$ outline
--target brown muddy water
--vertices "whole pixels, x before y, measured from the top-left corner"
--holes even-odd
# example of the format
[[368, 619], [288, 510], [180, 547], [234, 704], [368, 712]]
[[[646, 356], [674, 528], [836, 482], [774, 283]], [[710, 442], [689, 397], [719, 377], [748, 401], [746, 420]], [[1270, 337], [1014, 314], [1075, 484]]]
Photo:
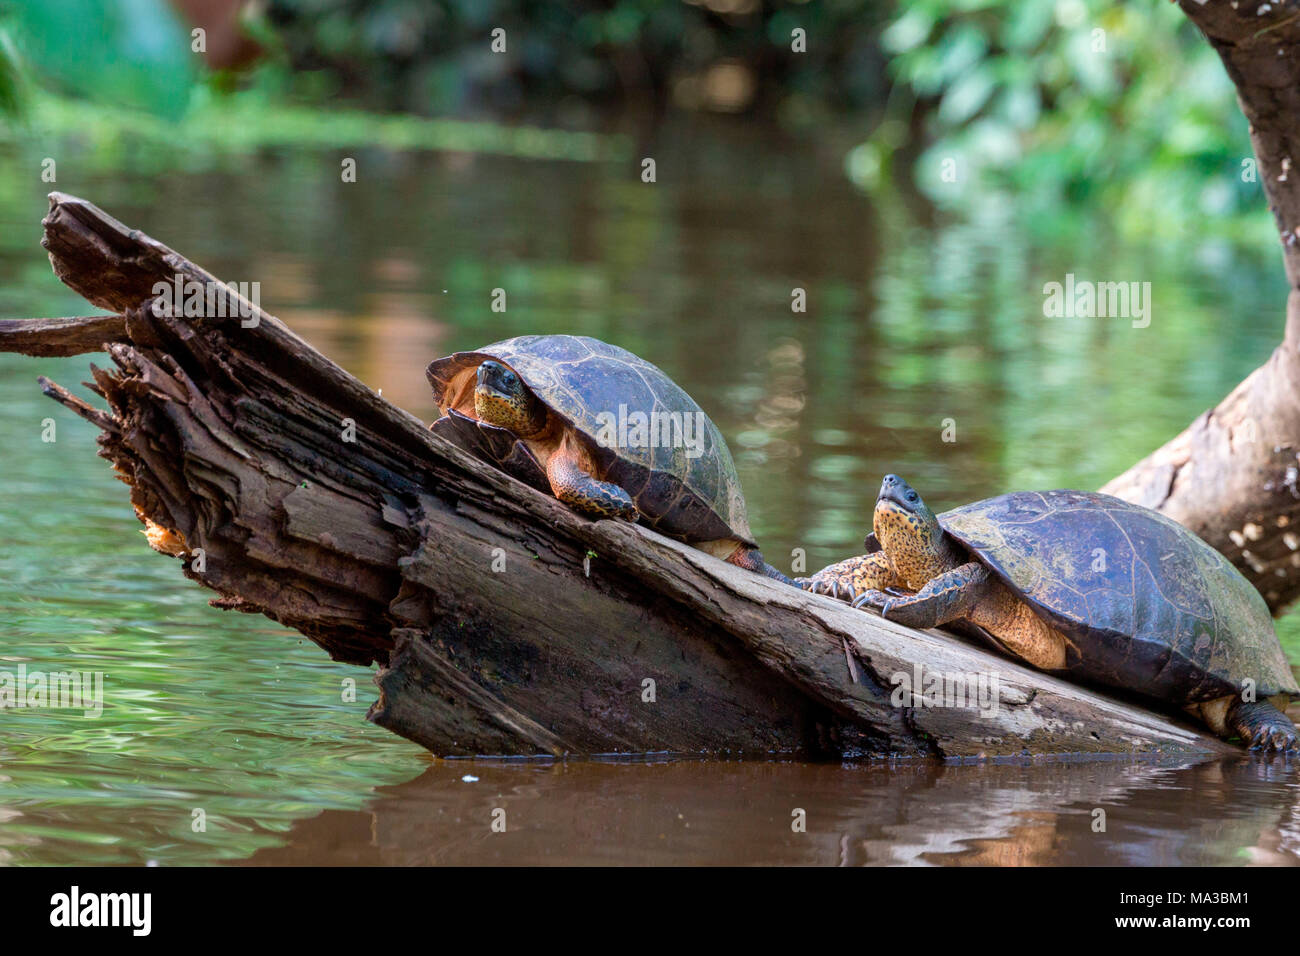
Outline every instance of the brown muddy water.
[[1294, 762], [1245, 758], [1199, 764], [1095, 760], [1090, 762], [953, 766], [927, 762], [855, 765], [714, 761], [531, 763], [440, 761], [412, 781], [383, 789], [363, 809], [329, 811], [293, 827], [284, 846], [257, 852], [249, 862], [268, 865], [530, 865], [691, 864], [860, 866], [865, 865], [1295, 865], [1300, 862], [1300, 791]]
[[[61, 149], [59, 188], [89, 198], [232, 281], [261, 281], [261, 303], [358, 377], [419, 416], [434, 412], [422, 370], [432, 357], [526, 332], [589, 333], [642, 354], [682, 384], [718, 422], [735, 455], [755, 531], [769, 561], [788, 570], [798, 548], [812, 569], [857, 551], [882, 473], [903, 473], [937, 510], [1013, 488], [1096, 487], [1165, 441], [1262, 361], [1279, 339], [1285, 286], [1263, 213], [1258, 242], [1187, 236], [1171, 244], [1113, 236], [1104, 211], [1067, 211], [1058, 222], [1016, 222], [1013, 202], [990, 200], [961, 215], [923, 216], [894, 193], [864, 196], [844, 178], [842, 147], [694, 125], [659, 134], [659, 183], [640, 183], [637, 165], [367, 151], [358, 182], [340, 190], [337, 154], [276, 149], [173, 169], [155, 153]], [[365, 670], [332, 663], [310, 642], [263, 619], [221, 612], [167, 560], [146, 548], [123, 487], [95, 454], [92, 429], [39, 395], [38, 373], [75, 387], [90, 359], [0, 358], [0, 667], [103, 672], [104, 711], [0, 710], [0, 863], [939, 863], [1298, 863], [1300, 790], [1295, 763], [1150, 764], [1127, 761], [967, 766], [667, 760], [561, 763], [442, 761], [364, 722], [373, 694]], [[46, 146], [0, 148], [0, 316], [84, 314], [88, 306], [54, 279], [38, 243], [46, 187], [33, 175]], [[1067, 275], [1152, 282], [1152, 324], [1044, 317], [1042, 287]], [[1283, 621], [1283, 645], [1299, 660], [1296, 620]], [[495, 287], [510, 291], [506, 314], [489, 309]], [[807, 290], [808, 312], [790, 311], [793, 289]], [[47, 418], [57, 423], [57, 441], [41, 441]], [[494, 810], [505, 811], [506, 832], [492, 832]], [[790, 829], [798, 809], [806, 811], [806, 832]]]

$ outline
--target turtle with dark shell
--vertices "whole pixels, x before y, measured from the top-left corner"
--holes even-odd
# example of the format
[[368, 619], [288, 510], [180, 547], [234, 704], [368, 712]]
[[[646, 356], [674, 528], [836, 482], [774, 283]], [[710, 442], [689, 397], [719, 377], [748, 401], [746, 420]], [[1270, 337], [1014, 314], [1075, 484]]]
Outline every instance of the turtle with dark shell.
[[764, 561], [749, 529], [744, 498], [730, 451], [718, 429], [688, 394], [654, 365], [625, 350], [587, 336], [530, 335], [498, 342], [474, 351], [456, 353], [432, 362], [426, 372], [442, 416], [431, 428], [587, 516], [637, 521], [728, 562], [788, 582], [788, 578]]
[[1003, 650], [1043, 670], [1110, 685], [1181, 706], [1221, 737], [1238, 736], [1258, 750], [1294, 751], [1297, 727], [1280, 711], [1300, 693], [1262, 596], [1221, 554], [1183, 526], [1154, 511], [1106, 495], [1075, 491], [1017, 492], [985, 500], [935, 516], [907, 482], [891, 474], [882, 482], [864, 555], [835, 564], [795, 584], [879, 610], [885, 618], [918, 628], [969, 624]]

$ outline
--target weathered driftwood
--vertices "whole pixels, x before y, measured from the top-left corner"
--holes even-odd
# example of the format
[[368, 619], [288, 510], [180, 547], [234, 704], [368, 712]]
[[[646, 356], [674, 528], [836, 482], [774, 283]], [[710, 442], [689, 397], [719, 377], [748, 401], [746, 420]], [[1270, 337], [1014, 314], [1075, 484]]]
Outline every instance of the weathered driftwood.
[[1203, 413], [1182, 433], [1101, 490], [1156, 509], [1188, 527], [1225, 554], [1264, 595], [1275, 616], [1300, 598], [1300, 54], [1300, 21], [1291, 5], [1252, 0], [1230, 3], [1180, 0], [1180, 6], [1221, 56], [1250, 124], [1259, 180], [1277, 223], [1289, 286], [1283, 340], [1268, 360], [1215, 407]]
[[126, 340], [125, 319], [119, 315], [39, 319], [0, 320], [0, 339], [6, 343], [6, 350], [37, 356], [69, 356], [102, 350], [108, 342]]
[[[228, 318], [163, 316], [150, 306], [155, 282], [216, 280], [190, 261], [76, 198], [52, 193], [44, 240], [57, 276], [113, 316], [0, 325], [0, 350], [64, 355], [106, 342], [116, 370], [93, 369], [91, 388], [109, 402], [102, 412], [43, 379], [46, 392], [102, 429], [101, 451], [131, 486], [131, 500], [157, 549], [181, 557], [186, 576], [220, 593], [216, 606], [263, 614], [303, 632], [338, 660], [378, 666], [379, 697], [370, 719], [441, 754], [540, 754], [621, 752], [890, 753], [959, 756], [1082, 752], [1219, 751], [1225, 746], [1182, 723], [1027, 669], [946, 634], [911, 630], [745, 571], [633, 524], [582, 519], [555, 500], [472, 458], [335, 366], [277, 320], [224, 290]], [[918, 706], [914, 695], [892, 702], [896, 674], [914, 675], [923, 667], [920, 694], [929, 675], [974, 675], [999, 687], [996, 708]]]

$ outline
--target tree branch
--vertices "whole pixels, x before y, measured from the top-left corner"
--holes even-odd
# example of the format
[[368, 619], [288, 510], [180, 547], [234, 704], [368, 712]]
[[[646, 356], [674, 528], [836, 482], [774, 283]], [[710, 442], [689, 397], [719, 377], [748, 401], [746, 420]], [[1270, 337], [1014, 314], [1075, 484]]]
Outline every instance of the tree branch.
[[0, 350], [41, 357], [70, 356], [103, 349], [107, 343], [126, 340], [125, 318], [120, 315], [96, 315], [83, 317], [0, 320]]
[[1300, 57], [1294, 53], [1300, 41], [1300, 21], [1290, 5], [1247, 0], [1234, 4], [1180, 0], [1180, 6], [1220, 55], [1250, 125], [1260, 180], [1278, 229], [1290, 289], [1282, 342], [1269, 359], [1216, 407], [1204, 413], [1180, 435], [1103, 487], [1102, 491], [1157, 509], [1188, 527], [1227, 556], [1263, 594], [1275, 616], [1300, 599], [1300, 347]]

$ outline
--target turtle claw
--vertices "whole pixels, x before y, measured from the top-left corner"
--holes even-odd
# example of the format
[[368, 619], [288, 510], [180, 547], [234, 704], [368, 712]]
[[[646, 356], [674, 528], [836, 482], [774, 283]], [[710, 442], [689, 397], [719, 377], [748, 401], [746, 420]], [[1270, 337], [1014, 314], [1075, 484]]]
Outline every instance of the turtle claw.
[[1296, 750], [1296, 737], [1283, 731], [1275, 731], [1271, 733], [1265, 730], [1257, 734], [1252, 740], [1249, 748], [1251, 752], [1264, 755], [1281, 754], [1294, 754]]
[[1276, 730], [1271, 734], [1270, 741], [1272, 751], [1281, 754], [1294, 753], [1297, 748], [1297, 739], [1296, 734], [1282, 730]]
[[887, 607], [890, 597], [883, 592], [876, 589], [869, 589], [858, 595], [851, 604], [856, 608], [870, 607], [883, 613]]
[[828, 596], [838, 600], [848, 600], [842, 593], [842, 588], [847, 590], [847, 586], [843, 585], [835, 578], [826, 579], [817, 574], [810, 577], [795, 578], [793, 582], [797, 587], [815, 594]]
[[867, 592], [860, 592], [849, 582], [833, 576], [823, 577], [819, 575], [814, 575], [810, 577], [794, 579], [795, 585], [814, 594], [822, 594], [857, 607]]
[[793, 584], [801, 589], [809, 592], [813, 594], [824, 595], [830, 594], [829, 586], [826, 580], [817, 575], [807, 577], [799, 577], [792, 580]]
[[836, 600], [847, 602], [851, 602], [854, 595], [853, 587], [837, 578], [831, 578], [824, 593]]

